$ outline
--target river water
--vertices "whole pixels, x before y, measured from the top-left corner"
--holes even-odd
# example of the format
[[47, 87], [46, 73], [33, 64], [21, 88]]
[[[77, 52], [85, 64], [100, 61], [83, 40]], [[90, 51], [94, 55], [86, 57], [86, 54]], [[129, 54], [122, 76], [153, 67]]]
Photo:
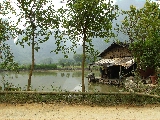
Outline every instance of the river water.
[[[31, 86], [32, 90], [41, 91], [81, 91], [81, 83], [82, 79], [81, 75], [81, 71], [38, 71], [37, 73], [37, 71], [33, 73], [32, 77], [32, 81]], [[6, 72], [6, 71], [0, 73], [0, 86], [2, 87], [2, 91], [4, 89], [4, 85], [8, 84], [12, 87], [21, 87], [22, 90], [26, 90], [28, 81], [28, 75], [29, 73], [25, 71], [22, 71], [17, 74], [16, 74], [12, 72]], [[98, 92], [96, 91], [103, 92], [115, 92], [121, 89], [113, 86], [97, 83], [88, 83], [88, 79], [86, 78], [85, 79], [85, 87], [86, 91], [91, 92]], [[85, 76], [87, 76], [88, 73], [86, 71]], [[99, 77], [99, 74], [98, 73], [95, 75]]]

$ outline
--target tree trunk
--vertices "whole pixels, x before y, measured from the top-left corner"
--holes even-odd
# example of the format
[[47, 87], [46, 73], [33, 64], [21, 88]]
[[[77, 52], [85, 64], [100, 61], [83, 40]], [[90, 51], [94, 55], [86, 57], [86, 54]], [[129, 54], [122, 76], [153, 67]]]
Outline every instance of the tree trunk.
[[32, 37], [33, 35], [32, 44], [32, 64], [30, 70], [29, 76], [28, 83], [27, 91], [30, 91], [31, 83], [31, 79], [34, 68], [34, 31], [33, 33]]
[[31, 86], [31, 79], [34, 68], [34, 35], [35, 25], [32, 21], [32, 31], [33, 29], [32, 34], [32, 64], [30, 70], [28, 81], [27, 91], [30, 91], [31, 89], [30, 90]]
[[85, 59], [85, 44], [86, 38], [86, 34], [84, 34], [83, 41], [83, 51], [82, 64], [82, 92], [85, 92], [85, 88], [84, 79], [84, 73]]

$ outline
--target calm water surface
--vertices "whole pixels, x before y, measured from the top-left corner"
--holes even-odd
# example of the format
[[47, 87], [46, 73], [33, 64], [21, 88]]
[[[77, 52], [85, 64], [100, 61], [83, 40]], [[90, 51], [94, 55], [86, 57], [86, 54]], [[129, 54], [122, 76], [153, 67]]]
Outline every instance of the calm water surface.
[[[82, 81], [81, 75], [81, 71], [68, 72], [66, 71], [42, 71], [40, 72], [34, 72], [32, 76], [32, 81], [31, 85], [33, 90], [42, 91], [51, 91], [55, 90], [60, 91], [81, 91], [81, 79]], [[3, 89], [4, 88], [4, 84], [8, 83], [13, 86], [20, 87], [23, 89], [21, 90], [26, 90], [27, 86], [28, 78], [28, 72], [21, 72], [17, 74], [10, 72], [1, 72], [0, 75], [0, 87], [1, 85]], [[119, 90], [121, 88], [117, 88], [113, 86], [101, 84], [97, 84], [89, 83], [88, 82], [87, 78], [85, 78], [85, 87], [86, 91], [93, 92], [98, 92], [96, 91], [105, 92], [113, 91], [114, 92]], [[99, 77], [99, 73], [97, 71], [96, 76]], [[89, 72], [86, 72], [85, 75], [86, 77]]]

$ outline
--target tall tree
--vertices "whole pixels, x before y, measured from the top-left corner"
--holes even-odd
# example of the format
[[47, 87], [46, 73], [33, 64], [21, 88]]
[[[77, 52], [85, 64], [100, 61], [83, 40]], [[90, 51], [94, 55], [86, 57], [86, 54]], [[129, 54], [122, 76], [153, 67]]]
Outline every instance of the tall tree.
[[[105, 1], [107, 0], [68, 0], [67, 3], [67, 9], [62, 9], [59, 11], [63, 14], [61, 16], [62, 24], [62, 28], [64, 28], [64, 30], [62, 33], [69, 36], [68, 38], [62, 38], [62, 36], [59, 37], [62, 39], [57, 40], [57, 47], [60, 49], [66, 50], [66, 52], [70, 52], [71, 49], [75, 52], [73, 47], [77, 47], [77, 42], [82, 42], [83, 49], [82, 70], [82, 92], [85, 92], [84, 77], [84, 68], [86, 56], [87, 53], [91, 54], [95, 53], [94, 48], [93, 50], [92, 38], [97, 37], [107, 39], [105, 38], [110, 37], [114, 35], [112, 32], [112, 23], [115, 18], [116, 18], [118, 12], [118, 6], [114, 5], [112, 5], [112, 1], [106, 2]], [[72, 47], [71, 45], [70, 49], [64, 46], [60, 46], [61, 41], [62, 42], [66, 42], [66, 40], [70, 40], [72, 43]]]
[[[56, 13], [54, 9], [54, 7], [51, 1], [47, 0], [18, 0], [14, 2], [15, 9], [19, 9], [17, 11], [15, 10], [12, 13], [16, 15], [18, 18], [18, 23], [17, 21], [16, 25], [22, 24], [25, 26], [25, 29], [23, 29], [17, 28], [16, 35], [21, 35], [23, 36], [22, 39], [18, 39], [17, 42], [17, 44], [19, 44], [24, 47], [24, 43], [25, 45], [26, 43], [30, 46], [31, 44], [32, 54], [32, 64], [30, 70], [27, 89], [29, 92], [31, 85], [31, 79], [34, 68], [35, 60], [34, 58], [35, 52], [36, 49], [37, 53], [39, 48], [40, 50], [39, 43], [42, 43], [48, 40], [50, 35], [52, 34], [52, 31], [49, 29], [52, 29], [57, 28], [58, 24], [58, 21], [56, 15], [55, 15]], [[14, 26], [16, 27], [18, 26]]]
[[140, 68], [147, 69], [149, 68], [156, 69], [157, 66], [160, 66], [160, 48], [159, 50], [160, 42], [160, 13], [159, 4], [146, 0], [146, 2], [143, 8], [139, 9], [138, 9], [134, 6], [130, 6], [130, 10], [128, 11], [122, 11], [122, 14], [126, 16], [125, 17], [120, 27], [120, 31], [129, 36], [130, 47], [133, 55], [135, 58], [138, 65], [138, 69], [142, 69]]

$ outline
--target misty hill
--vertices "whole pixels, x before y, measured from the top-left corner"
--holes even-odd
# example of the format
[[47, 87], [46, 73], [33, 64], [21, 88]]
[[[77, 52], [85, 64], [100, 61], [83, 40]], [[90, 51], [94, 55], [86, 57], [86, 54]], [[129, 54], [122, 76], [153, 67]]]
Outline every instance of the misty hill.
[[[37, 46], [41, 48], [37, 51], [39, 52], [35, 51], [35, 63], [37, 64], [42, 63], [46, 63], [46, 60], [49, 59], [53, 63], [57, 62], [61, 57], [62, 59], [64, 55], [60, 52], [57, 54], [54, 52], [50, 52], [54, 50], [55, 50], [56, 46], [54, 37], [52, 36], [51, 36], [48, 41], [47, 41], [43, 43], [38, 43], [40, 44]], [[11, 47], [13, 54], [15, 58], [14, 60], [18, 62], [19, 63], [23, 64], [24, 63], [31, 63], [31, 54], [32, 56], [31, 46], [27, 46], [29, 45], [25, 43], [24, 46], [24, 47], [18, 44], [17, 45], [12, 41], [14, 40], [10, 40], [9, 42], [8, 40], [8, 43]], [[68, 42], [64, 43], [67, 44], [69, 47], [70, 43], [69, 40]], [[22, 36], [19, 36], [18, 39], [22, 39]], [[70, 54], [69, 55], [70, 57]]]
[[[56, 48], [55, 41], [54, 37], [52, 35], [49, 40], [41, 44], [39, 44], [40, 49], [37, 53], [35, 50], [35, 63], [39, 64], [40, 63], [46, 63], [44, 62], [48, 59], [53, 60], [52, 62], [57, 62], [61, 57], [62, 59], [64, 55], [60, 52], [59, 54], [53, 53], [55, 52], [49, 53]], [[7, 43], [11, 46], [11, 48], [13, 53], [15, 57], [15, 61], [19, 62], [20, 63], [31, 63], [31, 46], [25, 45], [24, 48], [22, 46], [18, 45], [16, 45], [12, 40]], [[119, 9], [128, 10], [129, 10], [131, 4], [132, 5], [133, 5], [137, 7], [137, 8], [141, 8], [145, 4], [145, 0], [117, 0], [116, 4], [121, 8]], [[104, 42], [104, 39], [96, 38], [94, 38], [92, 42], [94, 46], [94, 49], [99, 51], [100, 52], [101, 52], [107, 48], [113, 41], [112, 39], [109, 43]], [[126, 36], [121, 33], [119, 33], [118, 38], [118, 40], [123, 41], [127, 40], [128, 39], [127, 36]], [[113, 27], [116, 27], [116, 23], [118, 23], [119, 24], [123, 18], [123, 16], [119, 16], [118, 20], [113, 22]], [[82, 52], [82, 47], [80, 44], [76, 50], [78, 54], [81, 54]], [[71, 59], [73, 55], [72, 51], [70, 54], [69, 52], [69, 56]], [[71, 44], [68, 40], [68, 42], [64, 44], [69, 46]], [[21, 37], [22, 36], [19, 36], [19, 40]]]

